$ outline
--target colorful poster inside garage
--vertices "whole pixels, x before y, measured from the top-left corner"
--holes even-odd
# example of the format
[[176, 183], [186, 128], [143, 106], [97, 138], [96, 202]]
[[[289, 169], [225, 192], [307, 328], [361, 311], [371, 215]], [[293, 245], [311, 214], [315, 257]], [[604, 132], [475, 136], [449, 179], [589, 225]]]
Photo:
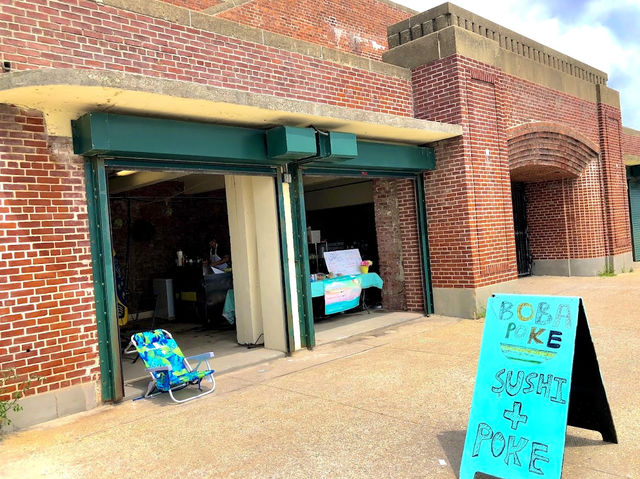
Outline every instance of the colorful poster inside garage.
[[356, 276], [350, 276], [352, 277], [337, 278], [325, 284], [324, 290], [325, 306], [325, 314], [332, 314], [354, 308], [358, 306], [362, 289], [362, 282], [360, 277]]

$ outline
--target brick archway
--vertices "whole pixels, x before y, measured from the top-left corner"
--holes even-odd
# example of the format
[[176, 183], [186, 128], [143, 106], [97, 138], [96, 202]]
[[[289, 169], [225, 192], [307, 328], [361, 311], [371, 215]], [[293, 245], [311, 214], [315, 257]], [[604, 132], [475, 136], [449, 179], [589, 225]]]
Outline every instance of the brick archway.
[[566, 126], [548, 122], [534, 122], [520, 125], [507, 130], [507, 136], [511, 177], [512, 182], [534, 182], [551, 181], [566, 178], [577, 178], [585, 169], [591, 161], [599, 155], [599, 149], [598, 145], [583, 135]]

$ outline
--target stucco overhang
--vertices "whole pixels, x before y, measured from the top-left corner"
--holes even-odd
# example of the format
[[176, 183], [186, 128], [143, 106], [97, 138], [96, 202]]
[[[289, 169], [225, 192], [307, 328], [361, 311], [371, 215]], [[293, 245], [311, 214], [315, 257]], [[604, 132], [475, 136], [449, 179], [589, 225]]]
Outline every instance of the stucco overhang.
[[54, 136], [71, 136], [71, 121], [90, 111], [99, 111], [201, 121], [264, 128], [280, 125], [304, 127], [313, 126], [320, 129], [352, 133], [363, 139], [420, 145], [461, 135], [461, 126], [310, 102], [172, 80], [155, 78], [118, 72], [65, 69], [43, 69], [5, 74], [0, 76], [0, 102], [39, 110], [45, 113], [48, 133]]

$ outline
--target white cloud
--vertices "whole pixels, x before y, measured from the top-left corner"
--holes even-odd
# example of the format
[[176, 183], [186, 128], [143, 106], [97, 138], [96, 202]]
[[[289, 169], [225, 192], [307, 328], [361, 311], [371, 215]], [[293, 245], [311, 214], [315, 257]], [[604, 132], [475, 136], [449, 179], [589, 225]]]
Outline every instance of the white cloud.
[[[609, 77], [608, 86], [619, 91], [621, 95], [621, 103], [624, 125], [640, 130], [640, 86], [636, 80], [640, 77], [640, 36], [629, 37], [623, 42], [624, 35], [618, 34], [629, 25], [616, 25], [617, 22], [635, 23], [629, 19], [636, 19], [640, 22], [640, 0], [618, 0], [614, 3], [603, 0], [594, 0], [583, 2], [566, 9], [567, 15], [562, 19], [553, 7], [556, 0], [542, 0], [530, 5], [514, 0], [454, 0], [455, 4], [594, 67], [604, 71]], [[441, 4], [442, 0], [395, 0], [399, 3], [419, 11], [424, 11]], [[618, 32], [611, 30], [617, 26]]]

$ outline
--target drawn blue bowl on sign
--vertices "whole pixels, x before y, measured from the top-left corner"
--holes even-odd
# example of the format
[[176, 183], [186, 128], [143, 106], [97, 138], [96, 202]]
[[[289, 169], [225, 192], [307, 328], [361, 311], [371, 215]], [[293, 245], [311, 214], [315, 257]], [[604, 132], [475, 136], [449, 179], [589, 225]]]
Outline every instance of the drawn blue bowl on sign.
[[541, 364], [553, 358], [556, 354], [556, 352], [547, 350], [538, 349], [520, 345], [514, 344], [500, 343], [500, 348], [505, 357], [510, 360], [532, 364]]

